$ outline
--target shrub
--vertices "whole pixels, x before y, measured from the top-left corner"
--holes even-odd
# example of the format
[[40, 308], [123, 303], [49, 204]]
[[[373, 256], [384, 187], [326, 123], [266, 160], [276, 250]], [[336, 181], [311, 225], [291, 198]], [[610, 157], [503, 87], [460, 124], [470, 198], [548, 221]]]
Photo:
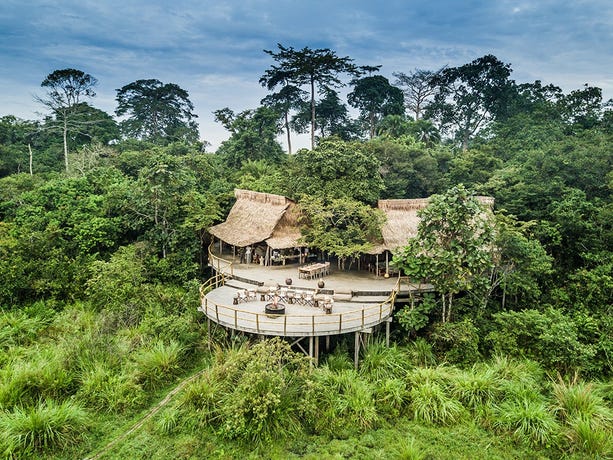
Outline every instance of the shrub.
[[436, 323], [430, 335], [433, 345], [433, 349], [436, 354], [451, 363], [458, 364], [471, 364], [476, 362], [480, 359], [479, 346], [479, 332], [470, 319], [466, 319], [456, 323], [452, 322]]
[[375, 382], [389, 378], [404, 378], [409, 367], [406, 353], [396, 346], [387, 346], [384, 342], [379, 340], [368, 345], [364, 350], [361, 362], [359, 368], [359, 373], [369, 380]]
[[225, 388], [221, 398], [220, 432], [224, 437], [246, 441], [259, 446], [296, 433], [302, 428], [299, 405], [304, 380], [310, 371], [310, 365], [307, 357], [293, 352], [288, 344], [280, 339], [276, 338], [261, 342], [235, 355], [234, 362], [217, 375], [222, 377], [226, 375]]
[[342, 438], [374, 427], [378, 421], [373, 390], [370, 384], [361, 378], [359, 374], [353, 370], [333, 371], [323, 366], [318, 371], [313, 373], [312, 380], [308, 383], [305, 398], [304, 411], [309, 424], [314, 432]]
[[549, 411], [547, 406], [544, 401], [525, 398], [518, 400], [509, 400], [496, 407], [494, 411], [494, 427], [498, 429], [509, 433], [518, 441], [526, 441], [532, 445], [551, 446], [556, 443], [560, 428], [553, 414]]
[[50, 400], [45, 402], [39, 402], [36, 406], [28, 408], [16, 407], [10, 412], [5, 412], [0, 415], [0, 429], [2, 442], [5, 454], [17, 457], [35, 457], [55, 449], [60, 449], [75, 443], [80, 439], [87, 428], [87, 414], [83, 409], [71, 402], [57, 404]]
[[464, 408], [458, 400], [448, 395], [444, 390], [442, 386], [435, 382], [421, 383], [414, 386], [409, 390], [410, 408], [412, 415], [414, 419], [428, 424], [445, 425], [451, 424], [459, 420], [464, 412]]
[[83, 371], [81, 375], [81, 385], [77, 394], [77, 398], [90, 407], [99, 411], [115, 412], [133, 408], [141, 404], [144, 398], [144, 393], [140, 385], [135, 382], [131, 376], [124, 373], [115, 373], [108, 368], [104, 363], [98, 362], [91, 369]]
[[549, 369], [557, 370], [562, 373], [568, 373], [574, 370], [591, 367], [591, 362], [595, 354], [595, 348], [580, 341], [578, 328], [572, 318], [553, 308], [541, 312], [537, 310], [525, 310], [518, 312], [501, 312], [494, 315], [494, 319], [496, 326], [495, 330], [487, 335], [486, 339], [491, 345], [495, 353], [499, 353], [517, 357], [526, 357], [537, 361]]
[[170, 381], [181, 372], [180, 362], [183, 351], [182, 347], [175, 341], [171, 341], [167, 344], [161, 341], [156, 341], [152, 346], [141, 351], [135, 356], [137, 381], [144, 384], [147, 388], [155, 388], [164, 382]]

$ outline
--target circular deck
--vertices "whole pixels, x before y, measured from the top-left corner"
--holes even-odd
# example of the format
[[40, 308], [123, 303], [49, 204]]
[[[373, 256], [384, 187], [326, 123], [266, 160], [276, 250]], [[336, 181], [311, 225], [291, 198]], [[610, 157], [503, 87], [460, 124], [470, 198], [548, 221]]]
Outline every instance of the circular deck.
[[245, 332], [271, 336], [305, 337], [334, 335], [367, 330], [381, 323], [391, 316], [393, 305], [391, 301], [377, 302], [372, 303], [349, 301], [335, 301], [332, 313], [327, 313], [321, 308], [310, 305], [290, 304], [286, 303], [285, 314], [279, 315], [272, 315], [265, 312], [266, 305], [270, 300], [261, 301], [258, 295], [256, 300], [242, 301], [235, 305], [231, 302], [238, 289], [228, 286], [222, 286], [212, 290], [203, 296], [200, 310], [211, 320], [225, 327]]

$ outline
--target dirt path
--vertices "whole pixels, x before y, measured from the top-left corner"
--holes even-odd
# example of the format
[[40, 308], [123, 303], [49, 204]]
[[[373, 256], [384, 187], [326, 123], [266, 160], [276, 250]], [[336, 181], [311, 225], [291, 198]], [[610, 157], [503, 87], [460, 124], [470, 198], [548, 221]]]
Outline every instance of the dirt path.
[[86, 457], [84, 460], [96, 460], [100, 458], [113, 448], [117, 444], [124, 440], [133, 433], [140, 428], [150, 419], [166, 405], [170, 402], [172, 398], [184, 388], [188, 384], [203, 374], [208, 369], [206, 368], [184, 379], [159, 402], [154, 406], [138, 421], [130, 428], [107, 444], [106, 446], [94, 455]]

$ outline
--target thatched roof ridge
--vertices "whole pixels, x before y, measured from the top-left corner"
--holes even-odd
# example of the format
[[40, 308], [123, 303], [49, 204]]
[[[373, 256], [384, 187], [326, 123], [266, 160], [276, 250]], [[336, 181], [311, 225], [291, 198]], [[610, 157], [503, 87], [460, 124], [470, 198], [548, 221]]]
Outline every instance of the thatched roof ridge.
[[225, 222], [212, 227], [208, 230], [214, 236], [231, 245], [242, 247], [248, 246], [266, 240], [272, 235], [275, 228], [289, 206], [295, 202], [283, 196], [246, 190], [236, 189], [235, 194], [237, 200], [231, 210]]
[[[408, 239], [416, 236], [420, 219], [417, 214], [419, 210], [423, 209], [429, 204], [429, 198], [420, 198], [418, 199], [391, 199], [378, 201], [378, 208], [382, 210], [386, 216], [386, 221], [382, 228], [382, 232], [383, 242], [375, 246], [371, 253], [374, 254], [379, 254], [387, 250], [392, 251], [407, 244]], [[494, 198], [486, 196], [477, 196], [476, 199], [482, 204], [492, 209], [494, 204]]]
[[266, 240], [266, 242], [272, 249], [284, 249], [304, 246], [304, 243], [299, 242], [302, 236], [299, 222], [302, 214], [298, 206], [291, 202], [290, 204], [274, 229], [271, 237]]

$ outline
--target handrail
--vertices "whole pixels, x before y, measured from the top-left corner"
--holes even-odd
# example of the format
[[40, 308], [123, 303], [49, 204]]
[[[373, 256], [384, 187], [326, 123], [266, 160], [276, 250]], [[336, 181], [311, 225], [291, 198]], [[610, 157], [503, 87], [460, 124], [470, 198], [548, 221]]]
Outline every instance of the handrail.
[[302, 336], [331, 335], [364, 330], [381, 323], [392, 314], [399, 286], [398, 281], [387, 300], [377, 304], [362, 306], [353, 310], [340, 313], [332, 313], [316, 312], [306, 315], [274, 315], [246, 310], [233, 306], [221, 304], [207, 298], [206, 295], [213, 286], [218, 286], [226, 281], [223, 273], [213, 277], [200, 287], [201, 305], [199, 309], [209, 318], [219, 324], [233, 329], [265, 335]]
[[[211, 242], [208, 248], [208, 252], [209, 262], [211, 266], [213, 266], [218, 274], [221, 273], [228, 275], [232, 277], [234, 276], [233, 269], [233, 262], [222, 258], [222, 257], [218, 256], [213, 253], [212, 248], [215, 242]], [[221, 269], [223, 264], [223, 270]], [[228, 267], [229, 269], [229, 274], [228, 271]]]

